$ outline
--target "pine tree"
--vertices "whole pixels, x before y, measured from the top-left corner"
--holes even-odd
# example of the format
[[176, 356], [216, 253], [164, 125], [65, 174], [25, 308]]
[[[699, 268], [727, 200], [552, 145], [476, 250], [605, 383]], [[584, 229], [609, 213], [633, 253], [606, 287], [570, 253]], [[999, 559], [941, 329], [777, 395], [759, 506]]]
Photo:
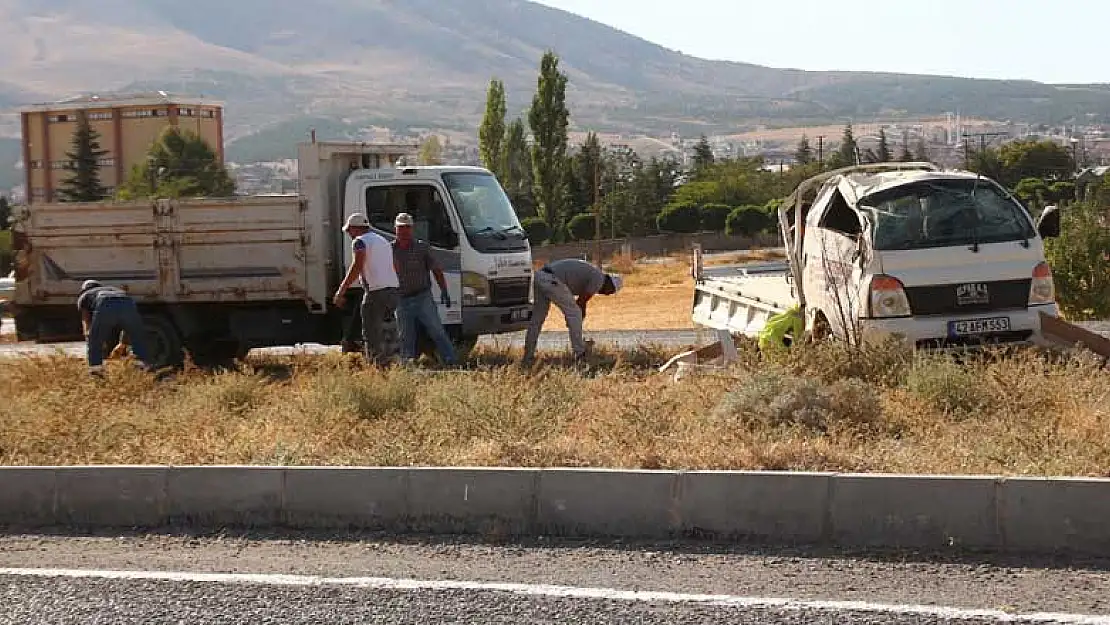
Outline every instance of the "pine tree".
[[711, 147], [706, 136], [702, 135], [694, 148], [693, 163], [693, 167], [695, 176], [699, 175], [707, 171], [715, 162], [715, 158]]
[[879, 144], [876, 153], [877, 161], [884, 163], [893, 161], [893, 155], [890, 149], [885, 129], [880, 128], [879, 135]]
[[797, 146], [794, 156], [796, 162], [800, 165], [807, 165], [814, 162], [814, 154], [807, 135], [803, 134], [803, 135]]
[[920, 162], [928, 162], [930, 161], [924, 137], [919, 137], [917, 143], [914, 155], [914, 160]]
[[855, 139], [852, 124], [849, 122], [845, 127], [840, 146], [837, 153], [839, 163], [843, 166], [853, 165], [857, 164], [857, 143]]
[[11, 208], [9, 200], [6, 196], [0, 195], [0, 230], [5, 230], [9, 228], [11, 224]]
[[903, 132], [902, 147], [899, 160], [903, 162], [913, 162], [914, 157], [909, 147], [909, 137], [908, 132]]
[[502, 145], [505, 135], [506, 98], [504, 85], [500, 80], [492, 79], [488, 88], [485, 114], [479, 132], [479, 151], [482, 164], [500, 178], [503, 174], [501, 168], [502, 160]]
[[556, 231], [561, 231], [566, 214], [564, 206], [565, 198], [564, 172], [568, 140], [569, 113], [565, 98], [568, 78], [558, 68], [559, 59], [551, 50], [544, 54], [537, 83], [537, 89], [529, 114], [529, 124], [533, 135], [532, 158], [534, 195], [539, 215]]
[[207, 142], [193, 131], [171, 126], [165, 130], [148, 151], [147, 158], [143, 164], [134, 166], [125, 184], [120, 188], [120, 196], [125, 199], [135, 199], [151, 197], [227, 197], [235, 194], [235, 183], [224, 166], [219, 161], [219, 157]]
[[94, 202], [102, 200], [107, 196], [107, 189], [100, 183], [100, 161], [108, 152], [100, 148], [99, 139], [99, 133], [92, 129], [85, 113], [81, 110], [78, 114], [77, 125], [73, 136], [71, 151], [65, 153], [70, 165], [66, 168], [72, 174], [58, 189], [59, 199], [64, 202]]

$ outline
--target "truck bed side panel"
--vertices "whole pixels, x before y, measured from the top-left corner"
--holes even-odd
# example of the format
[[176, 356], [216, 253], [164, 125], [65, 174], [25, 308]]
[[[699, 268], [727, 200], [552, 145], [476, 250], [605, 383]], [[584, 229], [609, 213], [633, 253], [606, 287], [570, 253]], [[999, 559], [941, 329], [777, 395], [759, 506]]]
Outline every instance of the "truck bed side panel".
[[142, 301], [176, 303], [244, 302], [301, 299], [305, 298], [304, 219], [299, 198], [266, 197], [255, 198], [95, 204], [36, 204], [22, 225], [30, 247], [27, 287], [23, 292], [24, 305], [71, 304], [82, 281], [96, 279], [123, 287]]

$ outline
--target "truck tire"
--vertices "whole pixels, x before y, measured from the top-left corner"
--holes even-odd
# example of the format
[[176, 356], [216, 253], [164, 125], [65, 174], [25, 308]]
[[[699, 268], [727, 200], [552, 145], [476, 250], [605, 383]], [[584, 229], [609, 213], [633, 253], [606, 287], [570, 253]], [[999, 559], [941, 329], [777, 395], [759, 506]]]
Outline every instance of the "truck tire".
[[182, 341], [176, 328], [169, 318], [160, 314], [148, 314], [143, 316], [143, 322], [146, 329], [147, 347], [150, 353], [151, 364], [156, 368], [171, 367], [180, 367], [184, 361], [184, 353]]
[[236, 340], [210, 340], [208, 341], [197, 341], [188, 346], [188, 350], [193, 361], [198, 367], [229, 367], [234, 365], [236, 361], [243, 360], [249, 351], [242, 343]]
[[[469, 357], [476, 345], [478, 340], [477, 336], [470, 337], [451, 337], [451, 341], [455, 351], [457, 361], [461, 363], [465, 362]], [[417, 353], [430, 359], [441, 363], [438, 352], [434, 343], [425, 331], [421, 330], [418, 337], [417, 349]]]

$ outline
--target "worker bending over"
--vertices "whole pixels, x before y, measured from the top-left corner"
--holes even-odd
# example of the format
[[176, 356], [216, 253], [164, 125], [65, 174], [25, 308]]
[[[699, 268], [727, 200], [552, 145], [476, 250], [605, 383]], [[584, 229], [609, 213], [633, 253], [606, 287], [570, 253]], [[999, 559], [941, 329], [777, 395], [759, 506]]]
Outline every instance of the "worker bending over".
[[523, 365], [530, 366], [534, 359], [538, 338], [552, 302], [560, 309], [564, 315], [576, 361], [582, 360], [586, 354], [586, 346], [583, 336], [583, 325], [589, 300], [597, 294], [612, 295], [619, 291], [623, 283], [619, 276], [607, 274], [588, 262], [576, 259], [564, 259], [547, 264], [535, 273], [533, 283], [534, 300], [531, 323], [527, 332]]
[[142, 361], [144, 369], [151, 369], [152, 365], [146, 343], [143, 321], [133, 298], [119, 288], [104, 285], [94, 280], [87, 280], [82, 285], [76, 305], [81, 313], [83, 330], [87, 344], [87, 358], [91, 373], [98, 376], [102, 371], [105, 347], [110, 344], [115, 344], [122, 332], [127, 334], [132, 352]]
[[382, 366], [387, 366], [393, 355], [385, 340], [384, 325], [387, 318], [394, 319], [399, 300], [399, 282], [394, 263], [392, 247], [388, 240], [372, 231], [367, 217], [360, 213], [352, 213], [348, 219], [343, 229], [352, 240], [352, 263], [333, 297], [333, 302], [338, 309], [345, 306], [347, 290], [357, 281], [361, 282], [364, 292], [360, 310], [361, 315], [364, 350], [367, 361]]

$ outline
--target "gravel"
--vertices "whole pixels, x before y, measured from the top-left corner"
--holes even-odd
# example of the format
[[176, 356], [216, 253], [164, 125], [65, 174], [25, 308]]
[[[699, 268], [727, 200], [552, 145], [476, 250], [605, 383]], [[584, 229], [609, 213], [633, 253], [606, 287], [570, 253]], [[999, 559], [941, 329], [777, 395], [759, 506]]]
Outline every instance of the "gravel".
[[[112, 581], [89, 579], [32, 579], [0, 577], [0, 624], [81, 625], [180, 625], [188, 622], [214, 625], [313, 624], [342, 624], [385, 623], [401, 625], [494, 624], [666, 624], [723, 623], [762, 625], [809, 623], [926, 625], [953, 622], [937, 616], [840, 611], [781, 609], [759, 609], [691, 603], [640, 602], [523, 596], [506, 592], [462, 591], [406, 591], [327, 587], [292, 587], [184, 582]], [[968, 619], [959, 621], [971, 625], [1000, 622], [995, 619]]]

